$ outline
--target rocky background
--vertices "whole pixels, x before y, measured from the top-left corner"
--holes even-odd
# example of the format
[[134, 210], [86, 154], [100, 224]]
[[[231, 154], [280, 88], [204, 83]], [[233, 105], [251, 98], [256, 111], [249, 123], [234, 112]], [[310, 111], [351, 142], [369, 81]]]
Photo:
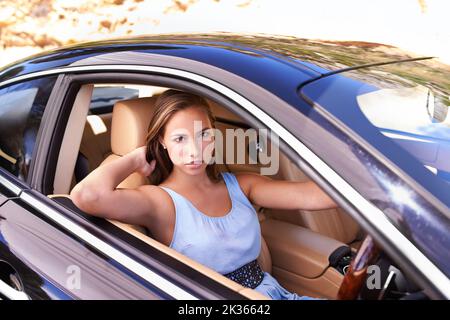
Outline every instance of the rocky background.
[[450, 65], [450, 29], [445, 19], [450, 11], [450, 0], [379, 0], [375, 1], [363, 0], [165, 0], [101, 0], [97, 1], [77, 0], [0, 0], [0, 67], [34, 53], [74, 43], [130, 35], [155, 34], [180, 32], [189, 33], [218, 31], [275, 34], [317, 39], [376, 42], [388, 44], [387, 49], [395, 50], [394, 45], [417, 55], [436, 55], [444, 62]]

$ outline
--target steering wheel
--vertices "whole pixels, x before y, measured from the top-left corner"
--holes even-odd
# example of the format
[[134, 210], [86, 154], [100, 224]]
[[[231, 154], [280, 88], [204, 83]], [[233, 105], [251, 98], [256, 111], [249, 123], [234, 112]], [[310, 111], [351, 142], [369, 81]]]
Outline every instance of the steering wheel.
[[361, 289], [366, 279], [367, 273], [367, 269], [371, 264], [375, 263], [380, 253], [380, 250], [374, 242], [371, 236], [367, 235], [364, 240], [356, 255], [352, 260], [339, 289], [337, 297], [338, 300], [355, 300], [358, 296]]

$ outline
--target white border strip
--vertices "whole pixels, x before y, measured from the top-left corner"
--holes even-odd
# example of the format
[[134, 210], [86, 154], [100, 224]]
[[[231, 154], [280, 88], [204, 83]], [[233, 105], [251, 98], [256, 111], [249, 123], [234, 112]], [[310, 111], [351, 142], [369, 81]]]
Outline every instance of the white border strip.
[[0, 184], [1, 184], [12, 192], [17, 196], [20, 194], [21, 190], [21, 189], [8, 180], [2, 176], [0, 171]]
[[[337, 190], [351, 203], [355, 206], [363, 217], [372, 224], [376, 226], [379, 232], [404, 254], [410, 263], [415, 265], [420, 272], [448, 299], [450, 299], [450, 279], [444, 274], [394, 226], [390, 222], [382, 211], [368, 201], [324, 162], [281, 125], [251, 102], [226, 86], [198, 74], [176, 69], [164, 67], [137, 65], [95, 65], [93, 66], [81, 66], [60, 68], [52, 70], [38, 72], [21, 76], [2, 82], [0, 86], [34, 77], [54, 74], [75, 72], [116, 71], [133, 71], [162, 74], [180, 77], [189, 80], [198, 82], [216, 90], [225, 96], [233, 100], [255, 116], [293, 148], [306, 162], [314, 168]], [[87, 234], [92, 241], [99, 240], [91, 235]]]

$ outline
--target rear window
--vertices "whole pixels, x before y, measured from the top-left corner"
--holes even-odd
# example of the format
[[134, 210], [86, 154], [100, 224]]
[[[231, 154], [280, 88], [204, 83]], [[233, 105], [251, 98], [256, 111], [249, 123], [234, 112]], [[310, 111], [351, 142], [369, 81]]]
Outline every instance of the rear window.
[[49, 77], [26, 81], [1, 88], [0, 91], [0, 167], [10, 172], [21, 180], [26, 181], [27, 179], [39, 129], [44, 111], [54, 84], [57, 77]]

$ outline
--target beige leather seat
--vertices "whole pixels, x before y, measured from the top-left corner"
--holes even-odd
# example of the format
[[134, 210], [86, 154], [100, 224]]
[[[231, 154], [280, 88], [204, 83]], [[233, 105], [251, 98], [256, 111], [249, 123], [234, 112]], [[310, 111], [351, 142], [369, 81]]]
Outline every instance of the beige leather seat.
[[[269, 211], [269, 215], [276, 219], [282, 220], [302, 226], [321, 234], [358, 248], [360, 241], [360, 229], [358, 224], [344, 211], [340, 208], [332, 209], [312, 211], [305, 210], [285, 211]], [[282, 179], [296, 181], [306, 181], [310, 180], [307, 176], [284, 155], [280, 152], [280, 166], [279, 177]]]
[[[155, 104], [157, 97], [149, 97], [147, 98], [139, 98], [120, 101], [116, 102], [113, 108], [111, 127], [111, 149], [112, 153], [103, 160], [100, 165], [101, 166], [121, 157], [139, 147], [145, 145], [145, 139], [150, 121], [153, 114]], [[137, 173], [133, 173], [118, 185], [118, 188], [135, 188], [141, 185], [150, 184], [147, 178]], [[147, 230], [142, 226], [129, 226], [142, 233], [147, 234]], [[122, 223], [114, 221], [115, 224], [120, 226]]]
[[111, 131], [112, 113], [106, 113], [108, 114], [96, 115], [88, 115], [88, 121], [90, 116], [92, 118], [97, 118], [96, 120], [105, 128], [99, 132], [95, 132], [95, 131], [92, 125], [89, 121], [86, 122], [80, 146], [80, 153], [85, 156], [88, 162], [88, 173], [98, 167], [101, 163], [111, 152], [110, 141], [111, 143]]

